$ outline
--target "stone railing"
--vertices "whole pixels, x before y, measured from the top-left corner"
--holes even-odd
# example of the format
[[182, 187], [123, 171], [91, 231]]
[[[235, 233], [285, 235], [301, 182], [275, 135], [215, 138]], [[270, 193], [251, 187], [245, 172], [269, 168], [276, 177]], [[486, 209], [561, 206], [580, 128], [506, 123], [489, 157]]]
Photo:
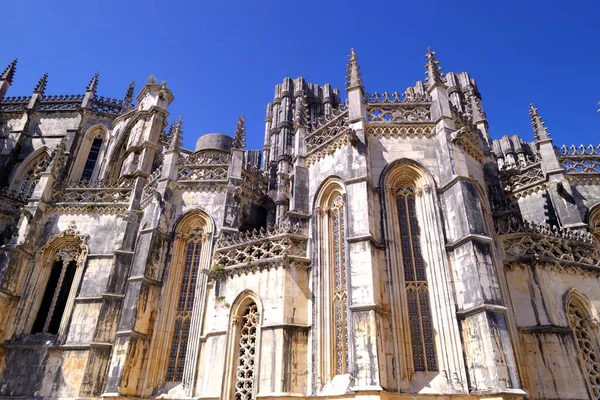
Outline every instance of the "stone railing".
[[371, 105], [378, 104], [387, 104], [410, 103], [430, 103], [432, 100], [430, 95], [426, 93], [418, 93], [416, 92], [410, 95], [406, 93], [400, 94], [397, 92], [390, 93], [386, 92], [381, 93], [375, 92], [372, 94], [364, 93], [364, 102]]
[[344, 104], [339, 104], [338, 108], [331, 108], [331, 112], [318, 117], [316, 121], [312, 122], [311, 131], [318, 129], [323, 126], [328, 124], [328, 123], [347, 111], [347, 106]]
[[6, 97], [0, 101], [0, 112], [23, 112], [30, 101], [31, 97], [27, 96], [19, 96], [15, 97]]
[[229, 153], [218, 151], [204, 150], [206, 151], [202, 151], [194, 153], [182, 160], [181, 164], [187, 166], [210, 165], [221, 165], [225, 166], [230, 164], [232, 159], [231, 154]]
[[600, 174], [600, 145], [596, 146], [590, 145], [586, 147], [582, 145], [578, 146], [573, 145], [568, 147], [564, 145], [560, 147], [554, 147], [560, 163], [567, 173], [582, 174]]
[[81, 180], [79, 181], [68, 181], [60, 182], [53, 193], [51, 202], [56, 203], [87, 204], [124, 204], [128, 203], [133, 186], [134, 180], [111, 181], [105, 180]]
[[45, 96], [41, 98], [38, 110], [41, 111], [74, 111], [78, 110], [82, 103], [84, 96], [82, 95], [54, 95], [50, 96]]
[[424, 122], [431, 123], [430, 109], [429, 104], [407, 103], [383, 103], [376, 105], [367, 105], [367, 121], [371, 123], [413, 123]]
[[217, 242], [217, 246], [214, 257], [215, 264], [222, 266], [226, 273], [234, 274], [243, 271], [252, 271], [275, 266], [288, 266], [293, 265], [308, 268], [311, 262], [307, 256], [307, 248], [308, 238], [302, 234], [298, 225], [283, 224], [272, 228], [262, 229], [238, 233], [223, 233]]
[[584, 231], [577, 231], [544, 224], [540, 224], [524, 221], [516, 214], [508, 214], [494, 217], [496, 232], [501, 238], [508, 261], [513, 261], [522, 258], [532, 257], [555, 262], [577, 264], [600, 267], [600, 248], [591, 233]]
[[98, 96], [93, 99], [91, 105], [91, 109], [97, 112], [112, 115], [120, 115], [124, 109], [125, 105], [123, 100], [110, 98], [106, 97]]
[[348, 130], [347, 121], [345, 117], [348, 113], [343, 113], [331, 120], [326, 124], [317, 129], [305, 138], [307, 155], [330, 142]]
[[228, 177], [228, 166], [226, 165], [221, 166], [217, 165], [186, 165], [178, 167], [178, 175], [177, 177], [178, 181], [226, 181]]
[[530, 164], [523, 168], [517, 169], [503, 170], [500, 175], [501, 181], [504, 191], [509, 192], [515, 192], [537, 185], [546, 181], [540, 162], [534, 164]]

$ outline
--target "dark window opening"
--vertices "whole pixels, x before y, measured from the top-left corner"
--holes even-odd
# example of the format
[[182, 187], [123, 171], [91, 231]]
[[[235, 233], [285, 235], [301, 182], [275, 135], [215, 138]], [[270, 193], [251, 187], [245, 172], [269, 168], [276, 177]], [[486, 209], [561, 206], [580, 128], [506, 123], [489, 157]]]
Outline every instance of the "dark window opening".
[[102, 144], [102, 138], [98, 137], [93, 140], [84, 169], [82, 175], [82, 179], [91, 179], [94, 170], [99, 154], [100, 149]]
[[44, 332], [54, 334], [58, 333], [60, 325], [71, 288], [75, 274], [76, 266], [75, 260], [66, 263], [62, 260], [58, 260], [53, 263], [52, 268], [36, 318], [31, 332], [32, 334]]

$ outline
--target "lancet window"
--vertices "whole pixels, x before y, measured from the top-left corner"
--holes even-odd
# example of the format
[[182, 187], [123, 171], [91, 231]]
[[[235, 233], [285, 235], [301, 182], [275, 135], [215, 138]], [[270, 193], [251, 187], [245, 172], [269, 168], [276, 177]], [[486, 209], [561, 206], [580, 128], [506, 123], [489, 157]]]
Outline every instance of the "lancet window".
[[577, 344], [579, 356], [583, 369], [586, 374], [592, 396], [595, 399], [600, 399], [600, 353], [598, 348], [597, 325], [597, 321], [593, 320], [585, 309], [575, 301], [570, 301], [567, 307], [567, 313], [568, 321], [573, 331]]
[[94, 169], [96, 165], [102, 144], [102, 136], [97, 136], [93, 141], [91, 145], [85, 165], [82, 174], [81, 179], [91, 179], [93, 174]]
[[77, 267], [76, 259], [80, 252], [79, 246], [75, 245], [68, 245], [59, 250], [51, 267], [50, 275], [47, 281], [45, 289], [39, 309], [31, 331], [31, 333], [43, 333], [58, 334], [62, 318], [64, 314], [75, 276]]
[[347, 270], [346, 213], [346, 198], [342, 183], [333, 178], [324, 185], [316, 199], [318, 222], [314, 245], [318, 252], [318, 263], [319, 267], [315, 279], [315, 290], [319, 295], [316, 301], [318, 312], [317, 322], [320, 335], [316, 336], [315, 350], [319, 355], [316, 367], [320, 383], [323, 386], [335, 376], [350, 373], [350, 363], [348, 320], [348, 291], [349, 279]]
[[167, 371], [167, 381], [181, 381], [183, 377], [184, 367], [191, 322], [200, 262], [202, 246], [203, 234], [200, 229], [195, 229], [187, 238], [185, 245], [185, 254], [183, 270], [179, 287], [179, 293], [174, 318], [174, 324], [169, 355]]
[[337, 374], [343, 374], [347, 372], [348, 354], [347, 312], [346, 308], [347, 302], [347, 285], [345, 256], [346, 250], [344, 214], [344, 201], [343, 196], [338, 194], [334, 199], [330, 212], [330, 231], [331, 235], [330, 252], [330, 270], [333, 276], [332, 285], [331, 308], [332, 312], [331, 319], [331, 323], [335, 333], [333, 349], [335, 372]]
[[407, 300], [409, 327], [413, 365], [415, 371], [437, 371], [436, 355], [429, 300], [429, 291], [425, 268], [420, 242], [420, 229], [416, 213], [415, 189], [410, 186], [402, 186], [396, 190], [396, 201], [400, 234], [400, 249], [402, 265], [404, 276], [404, 288]]
[[254, 399], [255, 359], [256, 355], [257, 335], [257, 330], [259, 322], [259, 315], [257, 305], [253, 302], [246, 306], [245, 310], [237, 322], [240, 326], [237, 357], [237, 364], [235, 374], [234, 400], [247, 400]]

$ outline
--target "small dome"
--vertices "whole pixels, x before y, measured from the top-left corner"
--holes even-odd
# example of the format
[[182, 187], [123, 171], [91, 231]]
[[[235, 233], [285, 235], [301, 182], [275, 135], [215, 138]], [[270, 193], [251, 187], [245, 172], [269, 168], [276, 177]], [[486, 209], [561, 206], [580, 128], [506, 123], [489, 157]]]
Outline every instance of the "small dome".
[[233, 139], [229, 136], [224, 134], [216, 133], [210, 133], [202, 136], [197, 140], [195, 148], [195, 152], [202, 150], [218, 150], [226, 152], [230, 152], [232, 145]]

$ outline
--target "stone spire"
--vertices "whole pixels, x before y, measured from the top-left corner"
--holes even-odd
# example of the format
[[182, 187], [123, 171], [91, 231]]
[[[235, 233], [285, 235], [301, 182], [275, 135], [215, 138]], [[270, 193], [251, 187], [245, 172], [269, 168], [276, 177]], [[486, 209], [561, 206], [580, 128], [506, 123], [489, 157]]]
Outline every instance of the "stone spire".
[[39, 95], [44, 96], [45, 90], [46, 90], [48, 74], [46, 72], [41, 79], [38, 82], [34, 89], [34, 93]]
[[170, 128], [170, 139], [169, 143], [168, 150], [179, 150], [181, 147], [183, 131], [182, 130], [182, 118], [180, 115], [177, 120], [173, 122]]
[[426, 75], [427, 88], [430, 89], [437, 85], [443, 85], [442, 74], [441, 68], [438, 61], [435, 57], [436, 52], [429, 47], [425, 56], [427, 58], [426, 69]]
[[6, 68], [2, 73], [0, 77], [1, 80], [5, 80], [9, 82], [8, 83], [12, 84], [12, 83], [16, 69], [17, 59], [14, 59]]
[[128, 106], [132, 103], [134, 94], [135, 86], [135, 82], [136, 81], [132, 80], [129, 86], [124, 99], [124, 103], [127, 107]]
[[358, 63], [358, 58], [354, 49], [352, 48], [349, 55], [349, 60], [347, 64], [346, 75], [346, 86], [347, 90], [352, 89], [358, 87], [362, 87], [362, 79], [360, 69]]
[[245, 147], [246, 137], [245, 119], [242, 114], [238, 119], [234, 138], [232, 144], [232, 148], [237, 149], [242, 149]]
[[99, 73], [97, 72], [96, 72], [90, 81], [86, 89], [86, 92], [91, 92], [95, 97], [98, 84]]
[[532, 104], [530, 104], [529, 112], [531, 117], [531, 124], [534, 132], [534, 136], [537, 142], [538, 141], [546, 140], [550, 139], [550, 133], [547, 129], [544, 122], [541, 117], [538, 113], [538, 109]]

